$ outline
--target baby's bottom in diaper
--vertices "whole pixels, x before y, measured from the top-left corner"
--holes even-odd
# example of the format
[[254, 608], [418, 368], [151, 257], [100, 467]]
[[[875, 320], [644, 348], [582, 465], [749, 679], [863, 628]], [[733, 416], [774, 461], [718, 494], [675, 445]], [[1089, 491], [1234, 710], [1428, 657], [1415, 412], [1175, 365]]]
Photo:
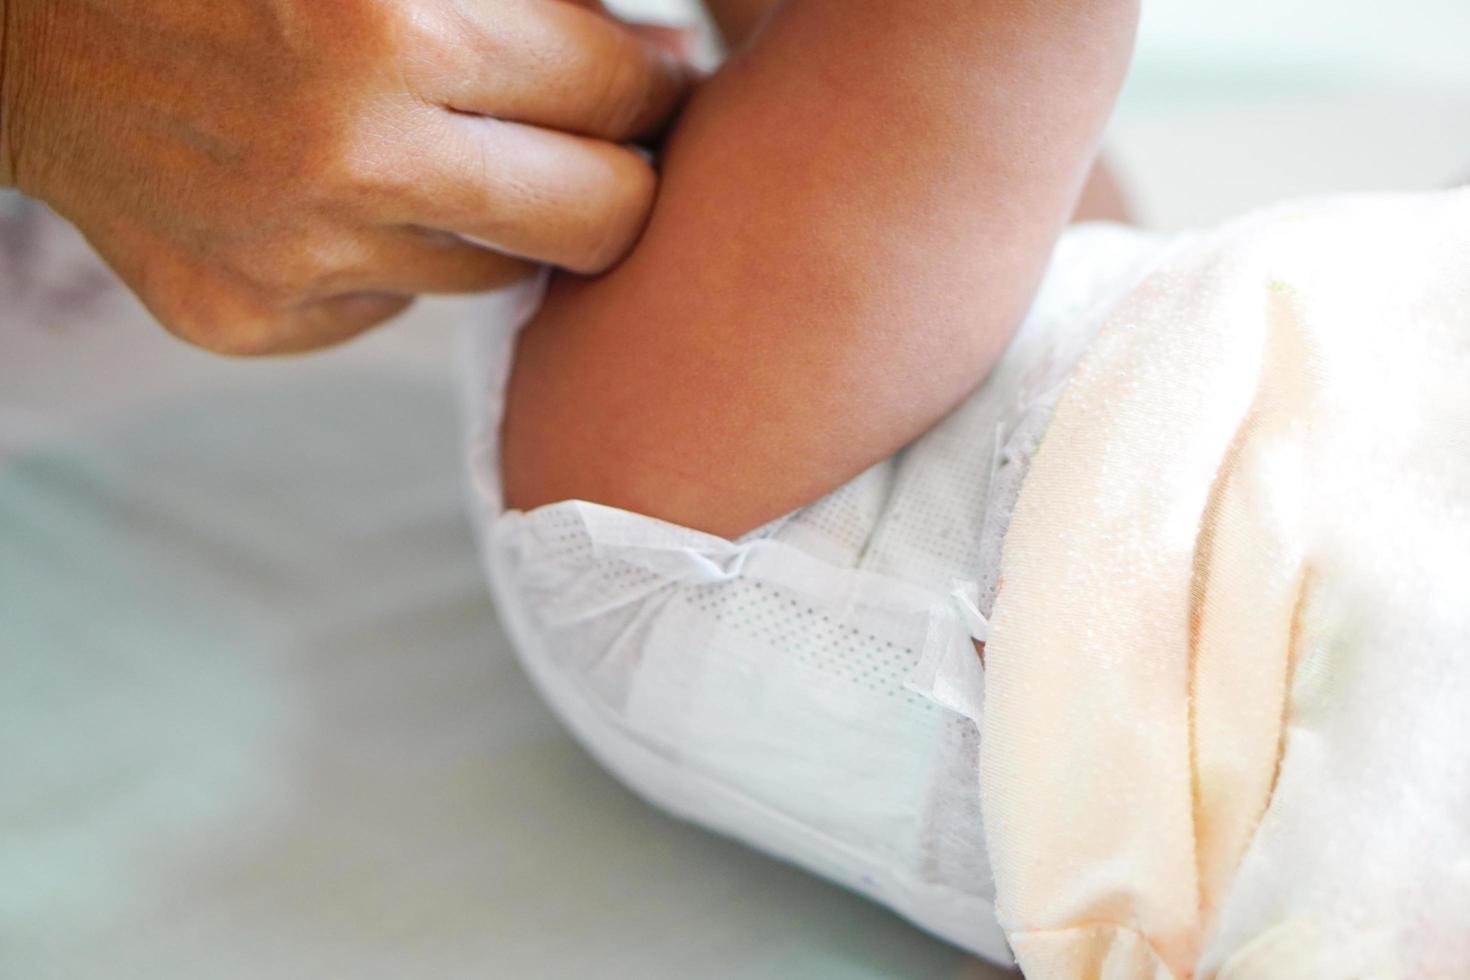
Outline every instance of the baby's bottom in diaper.
[[1027, 322], [989, 380], [931, 432], [813, 504], [733, 541], [588, 502], [566, 501], [524, 513], [500, 509], [495, 439], [513, 324], [479, 333], [469, 394], [482, 546], [503, 622], [541, 693], [591, 753], [649, 801], [864, 893], [979, 955], [1010, 961], [992, 909], [993, 892], [979, 805], [978, 736], [984, 681], [972, 640], [982, 635], [1009, 509], [1056, 395], [1101, 314], [1147, 270], [1165, 244], [1160, 238], [1116, 226], [1094, 224], [1067, 232]]
[[[1470, 724], [1470, 523], [1470, 192], [1294, 204], [1173, 245], [1118, 228], [1069, 231], [1023, 331], [984, 386], [934, 430], [823, 499], [735, 541], [582, 501], [503, 513], [497, 496], [495, 434], [510, 335], [486, 335], [470, 390], [480, 526], [491, 583], [511, 638], [547, 700], [592, 753], [649, 801], [860, 891], [973, 952], [1005, 962], [1013, 951], [1032, 980], [1470, 976]], [[988, 639], [984, 669], [971, 644]]]

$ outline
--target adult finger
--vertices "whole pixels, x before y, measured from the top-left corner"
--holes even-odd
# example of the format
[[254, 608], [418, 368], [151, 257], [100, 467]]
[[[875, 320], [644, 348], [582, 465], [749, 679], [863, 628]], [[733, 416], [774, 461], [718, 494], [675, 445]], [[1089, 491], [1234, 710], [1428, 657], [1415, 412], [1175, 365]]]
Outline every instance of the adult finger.
[[365, 257], [357, 267], [333, 277], [330, 284], [331, 292], [375, 292], [405, 294], [450, 294], [480, 292], [502, 287], [526, 278], [537, 268], [533, 263], [469, 243], [457, 235], [413, 227], [399, 227], [385, 230], [368, 248]]
[[299, 353], [327, 347], [346, 341], [403, 312], [413, 301], [413, 297], [391, 293], [355, 292], [278, 307], [244, 290], [216, 291], [203, 302], [194, 302], [187, 311], [162, 303], [162, 311], [150, 302], [161, 323], [179, 338], [210, 351], [229, 356], [252, 357]]
[[418, 179], [395, 200], [397, 221], [460, 234], [500, 252], [587, 273], [603, 271], [623, 256], [639, 235], [652, 204], [656, 183], [652, 168], [640, 154], [616, 144], [522, 124], [478, 117], [452, 116], [445, 121], [453, 133], [436, 144], [436, 155], [416, 161]]
[[424, 70], [432, 74], [425, 91], [457, 110], [620, 142], [656, 132], [680, 105], [693, 79], [693, 70], [659, 41], [643, 37], [603, 14], [560, 0], [526, 0], [513, 4], [465, 4], [463, 29], [445, 58]]
[[288, 354], [310, 351], [344, 342], [400, 314], [413, 303], [414, 297], [390, 293], [361, 292], [346, 294], [306, 303], [282, 313], [275, 321], [272, 342], [262, 350], [248, 353]]
[[[284, 301], [234, 275], [201, 264], [188, 255], [156, 259], [144, 275], [132, 281], [143, 287], [138, 294], [166, 329], [187, 342], [217, 353], [234, 356], [255, 356], [296, 353], [334, 345], [357, 335], [405, 310], [413, 297], [383, 292], [344, 290], [341, 295]], [[121, 273], [137, 272], [124, 263], [118, 266]]]

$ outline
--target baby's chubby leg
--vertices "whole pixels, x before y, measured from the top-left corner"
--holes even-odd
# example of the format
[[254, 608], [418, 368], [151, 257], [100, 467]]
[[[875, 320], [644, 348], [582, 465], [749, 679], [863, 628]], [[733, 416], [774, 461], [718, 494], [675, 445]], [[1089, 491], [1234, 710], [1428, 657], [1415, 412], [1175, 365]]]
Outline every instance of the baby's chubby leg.
[[640, 245], [619, 269], [597, 281], [562, 278], [522, 337], [509, 392], [503, 446], [507, 500], [520, 509], [570, 497], [591, 500], [732, 537], [816, 499], [916, 438], [955, 407], [988, 373], [1029, 306], [1057, 236], [1073, 212], [1131, 52], [1137, 0], [1101, 0], [1055, 5], [1016, 5], [993, 0], [939, 0], [921, 5], [825, 0], [790, 0], [695, 98], [669, 143], [658, 204]]

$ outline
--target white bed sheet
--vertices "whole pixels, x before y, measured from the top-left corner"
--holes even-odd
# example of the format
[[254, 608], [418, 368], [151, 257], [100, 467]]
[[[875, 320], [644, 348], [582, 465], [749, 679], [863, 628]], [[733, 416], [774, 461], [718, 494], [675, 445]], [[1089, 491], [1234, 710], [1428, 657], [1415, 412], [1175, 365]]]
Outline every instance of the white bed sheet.
[[[630, 977], [977, 978], [996, 975], [862, 900], [649, 810], [590, 763], [538, 703], [501, 638], [480, 577], [462, 504], [460, 453], [450, 367], [453, 327], [467, 305], [441, 302], [331, 357], [258, 364], [218, 361], [163, 337], [54, 218], [0, 198], [0, 502], [0, 978]], [[1300, 67], [1283, 55], [1261, 65], [1265, 24], [1202, 36], [1183, 13], [1209, 4], [1160, 1], [1146, 29], [1139, 73], [1113, 131], [1117, 155], [1150, 223], [1173, 228], [1304, 190], [1436, 185], [1470, 166], [1469, 102], [1435, 64], [1443, 33], [1467, 27], [1459, 2], [1404, 3], [1403, 46], [1421, 31], [1424, 59], [1365, 56], [1349, 7], [1342, 44], [1315, 35]]]

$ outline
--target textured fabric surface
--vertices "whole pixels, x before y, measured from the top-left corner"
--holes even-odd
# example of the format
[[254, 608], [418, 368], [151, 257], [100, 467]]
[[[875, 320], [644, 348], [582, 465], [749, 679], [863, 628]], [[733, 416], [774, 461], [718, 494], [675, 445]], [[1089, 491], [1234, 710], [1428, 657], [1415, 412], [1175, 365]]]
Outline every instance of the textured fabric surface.
[[1059, 403], [1009, 528], [990, 644], [982, 751], [984, 811], [1003, 927], [1031, 980], [1324, 977], [1444, 978], [1470, 976], [1470, 722], [1470, 239], [1470, 190], [1430, 195], [1347, 198], [1287, 205], [1234, 223], [1179, 250], [1131, 294], [1103, 328]]
[[528, 671], [569, 726], [620, 778], [659, 805], [802, 865], [878, 900], [955, 943], [994, 959], [1009, 959], [991, 910], [992, 891], [979, 810], [977, 737], [984, 682], [971, 639], [984, 630], [977, 606], [989, 606], [1000, 536], [1024, 464], [1064, 379], [1105, 308], [1145, 271], [1163, 245], [1161, 238], [1100, 224], [1070, 231], [1022, 331], [992, 376], [936, 429], [813, 504], [733, 542], [627, 512], [575, 500], [506, 514], [499, 506], [496, 436], [513, 324], [482, 330], [468, 363], [474, 470], [485, 558], [503, 618]]

